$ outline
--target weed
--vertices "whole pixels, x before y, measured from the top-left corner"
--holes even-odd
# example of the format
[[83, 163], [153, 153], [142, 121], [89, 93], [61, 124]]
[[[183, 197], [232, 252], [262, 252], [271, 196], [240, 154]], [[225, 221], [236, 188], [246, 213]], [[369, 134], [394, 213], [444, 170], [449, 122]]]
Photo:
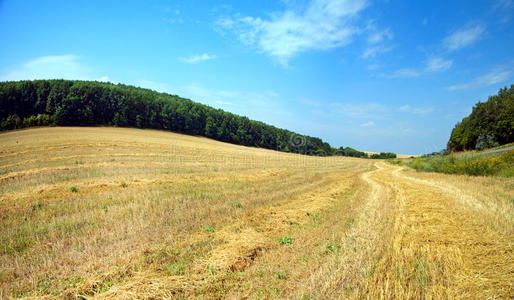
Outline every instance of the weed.
[[44, 291], [48, 290], [49, 288], [49, 282], [47, 281], [40, 281], [39, 284], [38, 283], [40, 289]]
[[292, 244], [294, 240], [294, 238], [287, 236], [283, 236], [279, 238], [278, 241], [280, 245], [288, 245], [286, 246], [292, 245]]
[[209, 233], [213, 233], [215, 231], [213, 226], [207, 225], [209, 226], [205, 226], [203, 229], [204, 232]]
[[326, 245], [326, 250], [329, 252], [336, 252], [340, 250], [341, 246], [338, 244], [330, 244]]
[[101, 206], [103, 207], [101, 207], [104, 213], [107, 213], [108, 211], [108, 207], [105, 203], [104, 205]]
[[242, 204], [239, 202], [232, 202], [232, 207], [237, 208], [242, 208]]
[[426, 264], [423, 260], [417, 259], [415, 262], [416, 277], [419, 285], [421, 286], [419, 287], [425, 287], [425, 286], [429, 280], [430, 279], [427, 271]]
[[214, 266], [210, 266], [209, 265], [208, 270], [211, 275], [215, 275], [220, 269], [218, 267]]
[[289, 278], [288, 274], [285, 272], [280, 270], [276, 270], [274, 275], [276, 276], [274, 277], [280, 280], [285, 280]]
[[167, 267], [166, 269], [170, 274], [175, 275], [182, 275], [184, 272], [185, 268], [183, 264], [177, 263], [176, 264], [172, 264]]
[[77, 193], [78, 192], [78, 188], [75, 186], [71, 186], [67, 189], [70, 189], [68, 190], [74, 193]]
[[128, 187], [128, 184], [126, 182], [122, 181], [121, 183], [120, 181], [120, 187], [124, 188]]

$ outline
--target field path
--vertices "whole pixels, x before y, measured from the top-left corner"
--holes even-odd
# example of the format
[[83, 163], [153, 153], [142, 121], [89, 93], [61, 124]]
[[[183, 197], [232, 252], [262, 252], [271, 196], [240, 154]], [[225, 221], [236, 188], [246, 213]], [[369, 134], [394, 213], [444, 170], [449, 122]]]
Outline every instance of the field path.
[[[398, 209], [395, 215], [392, 237], [389, 248], [377, 265], [374, 274], [369, 280], [368, 287], [366, 292], [370, 298], [421, 298], [504, 299], [514, 295], [514, 246], [512, 236], [503, 236], [482, 223], [475, 213], [462, 204], [463, 193], [466, 201], [473, 201], [472, 197], [467, 197], [464, 192], [440, 182], [415, 178], [403, 171], [403, 167], [377, 163], [379, 170], [369, 173], [369, 184], [387, 186], [393, 189]], [[374, 187], [374, 191], [381, 190]]]

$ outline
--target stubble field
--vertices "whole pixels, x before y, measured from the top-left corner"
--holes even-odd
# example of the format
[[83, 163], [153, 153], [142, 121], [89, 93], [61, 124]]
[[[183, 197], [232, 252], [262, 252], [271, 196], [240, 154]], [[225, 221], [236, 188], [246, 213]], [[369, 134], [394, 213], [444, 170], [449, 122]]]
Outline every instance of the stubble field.
[[150, 299], [208, 298], [251, 299], [394, 299], [507, 299], [514, 295], [514, 180], [509, 178], [475, 177], [415, 172], [380, 161], [338, 157], [311, 157], [232, 145], [207, 139], [153, 130], [113, 128], [60, 128], [56, 127], [0, 133], [0, 297]]

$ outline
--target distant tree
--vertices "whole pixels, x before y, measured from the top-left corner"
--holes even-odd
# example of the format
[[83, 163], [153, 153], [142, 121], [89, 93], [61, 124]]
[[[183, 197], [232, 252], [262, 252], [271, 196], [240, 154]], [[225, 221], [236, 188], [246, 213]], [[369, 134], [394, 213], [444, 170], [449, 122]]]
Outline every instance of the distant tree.
[[83, 101], [78, 97], [68, 97], [63, 99], [62, 103], [57, 109], [55, 114], [56, 120], [58, 125], [78, 125], [82, 126], [87, 125], [93, 125], [93, 114], [91, 108], [83, 103]]
[[502, 145], [507, 143], [514, 142], [514, 84], [508, 88], [504, 88], [499, 90], [498, 95], [490, 96], [486, 102], [479, 102], [474, 106], [471, 114], [455, 125], [447, 145], [448, 150], [455, 151], [470, 150], [493, 146], [497, 144]]

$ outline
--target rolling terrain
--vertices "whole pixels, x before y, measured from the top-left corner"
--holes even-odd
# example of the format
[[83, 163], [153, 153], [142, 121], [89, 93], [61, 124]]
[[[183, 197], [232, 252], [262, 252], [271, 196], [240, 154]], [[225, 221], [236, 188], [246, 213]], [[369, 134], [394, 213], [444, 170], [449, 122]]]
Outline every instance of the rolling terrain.
[[234, 145], [203, 138], [162, 131], [120, 128], [57, 127], [11, 131], [0, 134], [0, 297], [148, 299], [222, 298], [233, 299], [359, 299], [509, 299], [514, 292], [514, 179], [415, 172], [407, 167], [392, 165], [383, 161], [345, 157], [316, 157]]

